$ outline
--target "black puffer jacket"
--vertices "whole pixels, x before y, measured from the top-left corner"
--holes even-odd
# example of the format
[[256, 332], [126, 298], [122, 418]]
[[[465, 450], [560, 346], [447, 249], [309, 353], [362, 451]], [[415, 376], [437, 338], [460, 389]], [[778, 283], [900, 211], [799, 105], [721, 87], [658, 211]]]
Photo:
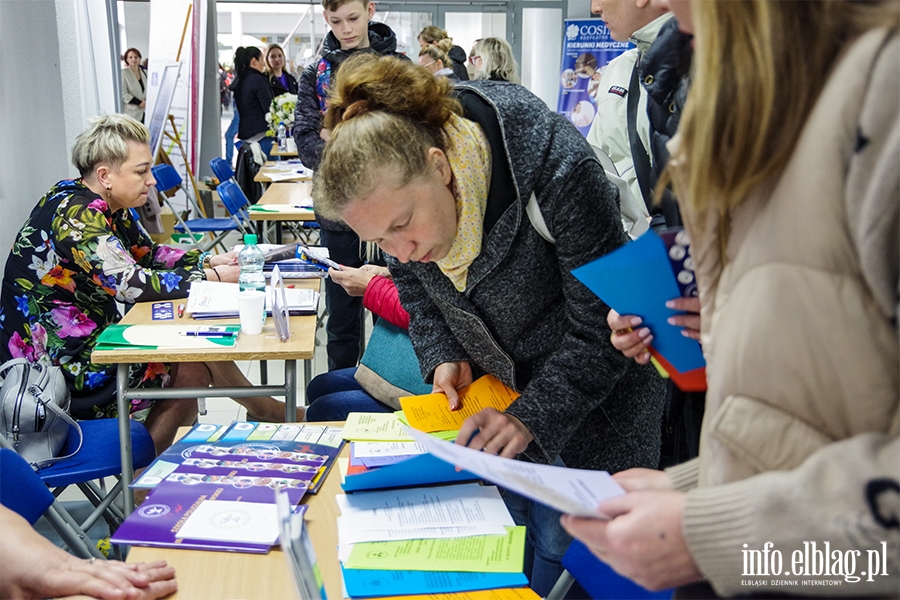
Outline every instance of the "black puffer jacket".
[[[665, 145], [676, 132], [690, 84], [689, 75], [693, 53], [691, 46], [692, 35], [681, 32], [677, 20], [671, 19], [661, 29], [656, 39], [641, 58], [640, 69], [641, 80], [648, 94], [647, 107], [650, 124], [650, 150], [653, 156], [651, 172], [654, 188], [670, 156]], [[667, 228], [681, 226], [681, 219], [675, 199], [671, 193], [666, 193], [662, 200], [662, 209]]]
[[[410, 314], [410, 335], [427, 382], [438, 364], [451, 361], [469, 361], [476, 376], [488, 372], [523, 394], [506, 410], [522, 421], [535, 438], [523, 455], [533, 462], [548, 463], [561, 455], [568, 466], [615, 471], [638, 466], [655, 468], [659, 458], [661, 412], [665, 386], [650, 365], [639, 365], [612, 348], [606, 317], [609, 308], [570, 274], [572, 270], [623, 245], [627, 239], [621, 226], [617, 195], [589, 145], [572, 125], [520, 85], [479, 80], [456, 85], [467, 118], [480, 124], [491, 147], [491, 178], [485, 215], [482, 251], [469, 267], [466, 290], [460, 294], [436, 264], [387, 260], [403, 305]], [[539, 235], [526, 214], [526, 206], [533, 192], [555, 244], [550, 244]]]
[[460, 46], [454, 44], [448, 53], [448, 55], [452, 62], [449, 66], [460, 81], [468, 81], [469, 79], [468, 72], [466, 68], [467, 54]]
[[[300, 77], [297, 93], [298, 97], [292, 134], [296, 142], [298, 155], [305, 166], [312, 169], [317, 169], [326, 142], [319, 136], [322, 128], [328, 89], [340, 66], [345, 60], [357, 52], [366, 52], [408, 59], [405, 55], [396, 52], [396, 35], [386, 24], [370, 22], [368, 27], [369, 47], [362, 49], [342, 50], [339, 42], [332, 32], [328, 33], [323, 44], [322, 57], [306, 67]], [[341, 223], [324, 219], [316, 215], [318, 223], [325, 229], [341, 231], [350, 231], [349, 227]]]

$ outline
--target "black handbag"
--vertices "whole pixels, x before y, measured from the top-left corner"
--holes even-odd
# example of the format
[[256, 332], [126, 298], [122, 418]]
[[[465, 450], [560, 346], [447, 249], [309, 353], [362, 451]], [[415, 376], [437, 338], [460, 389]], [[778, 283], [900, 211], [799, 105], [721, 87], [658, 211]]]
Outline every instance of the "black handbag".
[[[0, 425], [4, 436], [18, 453], [36, 470], [72, 456], [80, 450], [83, 440], [80, 425], [69, 416], [70, 394], [60, 367], [40, 362], [31, 362], [25, 358], [15, 358], [0, 366], [0, 377], [5, 374], [0, 391]], [[76, 429], [79, 436], [79, 443], [74, 452], [65, 456], [57, 457], [68, 437], [70, 424]]]

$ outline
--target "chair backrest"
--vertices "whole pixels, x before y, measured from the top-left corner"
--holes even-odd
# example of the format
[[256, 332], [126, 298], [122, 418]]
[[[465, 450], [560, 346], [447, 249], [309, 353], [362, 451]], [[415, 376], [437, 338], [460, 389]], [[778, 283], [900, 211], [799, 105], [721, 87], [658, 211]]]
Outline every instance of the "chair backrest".
[[671, 598], [674, 590], [670, 589], [651, 592], [614, 571], [607, 565], [594, 556], [586, 546], [576, 539], [571, 545], [562, 559], [562, 563], [565, 568], [589, 595], [593, 600], [610, 600], [624, 598], [628, 598], [636, 600], [667, 600]]
[[236, 217], [242, 219], [243, 213], [250, 204], [248, 199], [239, 186], [234, 181], [225, 181], [216, 188], [220, 198], [231, 215]]
[[210, 160], [210, 165], [213, 172], [221, 183], [232, 180], [235, 176], [235, 174], [229, 163], [223, 159], [218, 157]]
[[182, 184], [182, 179], [173, 165], [165, 164], [161, 164], [152, 167], [153, 176], [156, 181], [156, 187], [161, 192], [165, 192], [174, 188]]
[[33, 525], [54, 501], [54, 496], [24, 459], [13, 450], [6, 448], [0, 448], [0, 504], [20, 515]]

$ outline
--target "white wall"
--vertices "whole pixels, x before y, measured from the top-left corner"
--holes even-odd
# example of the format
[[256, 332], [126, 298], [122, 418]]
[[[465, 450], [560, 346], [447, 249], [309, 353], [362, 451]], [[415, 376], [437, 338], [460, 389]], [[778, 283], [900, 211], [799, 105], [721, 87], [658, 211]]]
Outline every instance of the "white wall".
[[120, 12], [120, 22], [124, 23], [125, 31], [120, 40], [119, 56], [128, 48], [133, 47], [138, 49], [144, 58], [148, 58], [149, 44], [150, 14], [151, 2], [125, 2], [121, 1], [118, 3]]
[[[69, 151], [81, 126], [81, 102], [78, 80], [77, 52], [72, 24], [74, 17], [71, 0], [1, 0], [0, 5], [0, 128], [4, 141], [0, 147], [0, 277], [5, 266], [6, 258], [17, 233], [39, 199], [55, 181], [77, 174], [69, 163]], [[40, 66], [40, 76], [36, 76], [36, 65]]]

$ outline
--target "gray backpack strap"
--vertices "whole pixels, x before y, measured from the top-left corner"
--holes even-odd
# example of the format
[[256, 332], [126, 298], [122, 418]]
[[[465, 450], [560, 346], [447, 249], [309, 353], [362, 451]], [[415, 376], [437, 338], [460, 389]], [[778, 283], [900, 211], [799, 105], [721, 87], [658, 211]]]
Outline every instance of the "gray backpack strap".
[[526, 206], [526, 213], [530, 222], [539, 235], [548, 242], [555, 245], [555, 239], [550, 232], [541, 213], [535, 194], [533, 192]]

